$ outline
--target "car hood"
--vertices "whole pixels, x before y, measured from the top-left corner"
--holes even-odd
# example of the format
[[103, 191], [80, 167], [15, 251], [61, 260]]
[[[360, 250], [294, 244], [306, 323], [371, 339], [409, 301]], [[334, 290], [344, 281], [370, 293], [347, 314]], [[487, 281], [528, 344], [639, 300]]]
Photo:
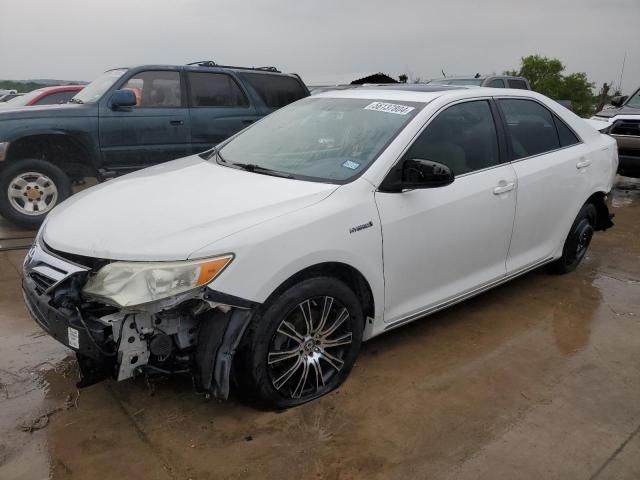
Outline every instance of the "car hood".
[[618, 108], [610, 108], [602, 110], [596, 114], [597, 117], [601, 117], [610, 118], [620, 115], [640, 115], [640, 109], [626, 106], [623, 106]]
[[65, 104], [14, 107], [6, 106], [0, 107], [0, 121], [5, 120], [21, 120], [42, 118], [68, 116], [68, 117], [96, 115], [94, 106], [74, 103], [67, 103]]
[[336, 190], [337, 185], [295, 180], [258, 174], [219, 165], [195, 155], [136, 172], [96, 186], [71, 197], [53, 210], [47, 219], [42, 234], [43, 241], [53, 249], [84, 256], [116, 260], [146, 261], [183, 260], [201, 248], [223, 238], [266, 221], [309, 206], [322, 200]]

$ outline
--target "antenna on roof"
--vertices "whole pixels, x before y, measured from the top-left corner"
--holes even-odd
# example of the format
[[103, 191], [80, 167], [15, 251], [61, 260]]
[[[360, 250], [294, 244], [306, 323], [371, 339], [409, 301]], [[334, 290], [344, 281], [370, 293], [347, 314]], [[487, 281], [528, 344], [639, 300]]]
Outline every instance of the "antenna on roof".
[[625, 50], [625, 52], [622, 64], [620, 76], [618, 86], [618, 91], [622, 92], [622, 87], [621, 87], [624, 71], [626, 61], [626, 57], [627, 53]]

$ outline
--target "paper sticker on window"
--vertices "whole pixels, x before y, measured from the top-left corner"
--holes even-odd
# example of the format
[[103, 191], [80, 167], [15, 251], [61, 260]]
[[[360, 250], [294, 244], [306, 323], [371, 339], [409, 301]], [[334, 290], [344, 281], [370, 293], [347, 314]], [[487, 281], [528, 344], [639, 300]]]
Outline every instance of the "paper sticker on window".
[[361, 164], [353, 161], [348, 160], [342, 163], [343, 168], [344, 167], [352, 170], [356, 170], [360, 165]]
[[73, 348], [78, 349], [79, 349], [79, 334], [78, 330], [74, 329], [75, 328], [68, 327], [68, 345]]
[[402, 115], [406, 115], [416, 108], [397, 104], [381, 102], [374, 102], [363, 108], [366, 110], [371, 110]]

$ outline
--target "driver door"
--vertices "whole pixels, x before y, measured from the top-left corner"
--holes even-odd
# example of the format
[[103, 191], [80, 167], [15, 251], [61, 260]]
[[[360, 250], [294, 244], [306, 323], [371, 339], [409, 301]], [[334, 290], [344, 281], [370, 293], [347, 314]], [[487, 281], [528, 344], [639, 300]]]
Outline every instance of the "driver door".
[[136, 97], [137, 103], [134, 107], [113, 110], [108, 104], [101, 105], [99, 136], [104, 165], [108, 168], [116, 170], [125, 170], [142, 168], [186, 156], [191, 153], [190, 143], [191, 139], [189, 114], [179, 71], [148, 70], [134, 74], [121, 88], [133, 91]]
[[385, 322], [394, 323], [415, 318], [425, 312], [503, 278], [506, 274], [506, 262], [515, 214], [516, 200], [516, 173], [510, 164], [501, 162], [501, 143], [495, 123], [492, 104], [487, 100], [473, 100], [455, 104], [441, 111], [427, 126], [403, 156], [402, 160], [413, 158], [430, 160], [447, 165], [455, 175], [453, 183], [443, 187], [418, 189], [396, 193], [376, 192], [375, 197], [381, 219], [383, 242], [385, 289]]

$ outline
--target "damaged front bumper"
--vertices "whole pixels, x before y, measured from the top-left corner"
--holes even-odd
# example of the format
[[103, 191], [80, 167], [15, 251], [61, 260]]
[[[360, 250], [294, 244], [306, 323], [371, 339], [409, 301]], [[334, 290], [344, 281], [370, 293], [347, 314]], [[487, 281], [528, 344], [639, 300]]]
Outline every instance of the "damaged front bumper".
[[32, 317], [51, 336], [76, 352], [81, 373], [80, 388], [108, 378], [113, 378], [119, 381], [141, 374], [156, 374], [187, 373], [192, 375], [197, 389], [225, 400], [229, 395], [230, 374], [233, 357], [257, 304], [205, 288], [177, 305], [158, 311], [127, 311], [82, 298], [81, 289], [92, 272], [91, 261], [86, 262], [48, 248], [37, 240], [25, 258], [22, 284], [25, 303]]

